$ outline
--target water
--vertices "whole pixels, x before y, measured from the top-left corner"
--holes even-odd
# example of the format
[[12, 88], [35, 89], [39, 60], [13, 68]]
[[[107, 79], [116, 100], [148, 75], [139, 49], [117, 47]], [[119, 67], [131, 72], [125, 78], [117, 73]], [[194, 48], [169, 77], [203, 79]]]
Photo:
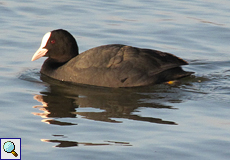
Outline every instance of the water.
[[[18, 137], [22, 138], [22, 159], [101, 159], [121, 160], [130, 159], [200, 159], [204, 160], [219, 159], [229, 159], [230, 133], [229, 103], [230, 95], [230, 55], [229, 51], [230, 29], [230, 2], [226, 0], [216, 1], [212, 0], [204, 1], [199, 0], [183, 1], [132, 0], [122, 1], [95, 1], [90, 0], [80, 1], [67, 0], [63, 1], [48, 1], [6, 0], [0, 2], [0, 53], [1, 57], [0, 70], [0, 122], [0, 134], [1, 138]], [[172, 53], [188, 61], [191, 65], [183, 66], [185, 70], [196, 72], [194, 76], [183, 80], [180, 85], [175, 86], [161, 85], [131, 89], [111, 89], [81, 86], [72, 86], [55, 81], [50, 82], [47, 78], [44, 83], [40, 78], [39, 70], [45, 58], [43, 58], [31, 63], [30, 59], [39, 46], [43, 35], [47, 32], [61, 27], [72, 33], [77, 40], [81, 52], [93, 47], [106, 44], [119, 43], [146, 48], [150, 48]]]

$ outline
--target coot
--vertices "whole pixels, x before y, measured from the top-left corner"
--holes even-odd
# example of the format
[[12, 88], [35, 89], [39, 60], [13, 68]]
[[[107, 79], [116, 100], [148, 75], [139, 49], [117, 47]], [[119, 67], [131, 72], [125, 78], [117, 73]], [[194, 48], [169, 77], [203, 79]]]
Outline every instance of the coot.
[[54, 30], [45, 34], [42, 40], [41, 45], [32, 58], [33, 61], [42, 57], [48, 57], [45, 61], [41, 69], [41, 73], [52, 78], [62, 81], [91, 85], [107, 87], [131, 87], [142, 86], [161, 83], [182, 78], [190, 75], [194, 72], [186, 72], [179, 66], [188, 64], [186, 61], [169, 53], [159, 51], [150, 49], [145, 49], [119, 44], [113, 44], [96, 47], [79, 54], [76, 40], [68, 31], [61, 29]]

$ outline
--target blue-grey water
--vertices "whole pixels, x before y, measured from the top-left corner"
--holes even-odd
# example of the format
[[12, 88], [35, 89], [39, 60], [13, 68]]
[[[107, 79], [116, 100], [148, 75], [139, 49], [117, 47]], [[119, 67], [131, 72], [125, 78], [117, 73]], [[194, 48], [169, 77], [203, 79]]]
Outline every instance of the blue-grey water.
[[[28, 159], [39, 160], [43, 159], [58, 160], [67, 159], [90, 160], [138, 160], [142, 159], [149, 160], [155, 159], [160, 160], [195, 160], [199, 159], [206, 160], [225, 160], [230, 158], [230, 51], [230, 0], [192, 0], [188, 1], [176, 0], [111, 0], [107, 1], [93, 0], [75, 1], [71, 0], [59, 1], [50, 0], [46, 1], [36, 0], [0, 0], [0, 55], [1, 59], [0, 68], [0, 138], [22, 138], [22, 159]], [[181, 84], [172, 87], [164, 84], [132, 89], [120, 89], [96, 88], [81, 86], [72, 86], [57, 82], [42, 82], [39, 71], [45, 57], [31, 63], [31, 58], [40, 45], [43, 35], [47, 32], [59, 28], [65, 29], [73, 34], [77, 41], [81, 52], [96, 46], [115, 43], [130, 45], [138, 47], [155, 49], [172, 53], [188, 61], [190, 65], [184, 66], [184, 70], [195, 71], [194, 76], [182, 80]]]

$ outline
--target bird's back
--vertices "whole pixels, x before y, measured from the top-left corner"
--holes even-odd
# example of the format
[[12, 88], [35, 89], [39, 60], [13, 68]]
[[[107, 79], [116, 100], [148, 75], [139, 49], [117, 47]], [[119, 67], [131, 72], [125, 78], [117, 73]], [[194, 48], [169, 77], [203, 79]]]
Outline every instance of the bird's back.
[[190, 75], [192, 72], [186, 72], [182, 70], [180, 66], [188, 64], [187, 62], [171, 54], [154, 50], [148, 49], [142, 49], [134, 47], [117, 44], [111, 45], [106, 45], [93, 48], [84, 52], [73, 58], [65, 64], [55, 70], [53, 70], [52, 75], [50, 72], [51, 77], [56, 79], [78, 83], [101, 86], [110, 87], [128, 87], [141, 86], [151, 84], [158, 83], [179, 78]]

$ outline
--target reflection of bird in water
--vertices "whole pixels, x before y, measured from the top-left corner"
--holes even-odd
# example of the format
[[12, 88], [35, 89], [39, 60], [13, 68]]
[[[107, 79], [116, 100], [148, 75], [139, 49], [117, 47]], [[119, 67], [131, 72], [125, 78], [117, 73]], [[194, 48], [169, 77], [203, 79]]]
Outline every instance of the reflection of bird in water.
[[59, 144], [54, 147], [72, 147], [81, 145], [86, 146], [106, 146], [110, 145], [121, 146], [133, 146], [128, 142], [122, 142], [110, 141], [106, 141], [102, 143], [98, 143], [84, 142], [67, 141], [61, 140], [55, 140], [41, 139], [41, 141], [46, 142], [57, 143]]
[[[63, 97], [59, 97], [50, 95], [35, 95], [34, 98], [36, 100], [39, 102], [43, 103], [42, 104], [41, 106], [34, 106], [34, 108], [39, 108], [40, 111], [43, 111], [43, 113], [34, 113], [32, 114], [40, 116], [45, 119], [41, 121], [47, 123], [49, 124], [64, 125], [77, 125], [72, 123], [67, 122], [63, 122], [52, 119], [46, 119], [49, 118], [54, 118], [71, 117], [73, 118], [77, 115], [70, 113], [75, 111], [73, 100]], [[70, 110], [67, 109], [69, 108]]]
[[[170, 106], [166, 106], [159, 103], [143, 103], [141, 100], [150, 98], [147, 94], [137, 93], [140, 91], [133, 89], [114, 89], [97, 87], [79, 86], [68, 84], [63, 83], [46, 77], [42, 77], [43, 80], [48, 81], [51, 85], [48, 89], [48, 91], [42, 92], [41, 91], [41, 95], [35, 95], [34, 99], [42, 103], [44, 105], [39, 107], [44, 113], [32, 113], [46, 118], [55, 118], [70, 117], [74, 118], [78, 116], [81, 116], [85, 118], [98, 121], [113, 122], [118, 123], [123, 121], [120, 119], [127, 119], [140, 121], [144, 121], [154, 123], [175, 125], [176, 123], [171, 121], [163, 120], [159, 118], [147, 117], [143, 117], [134, 113], [134, 112], [138, 112], [138, 107], [157, 108], [174, 109]], [[54, 124], [63, 125], [74, 125], [71, 123], [59, 122], [55, 120], [49, 119], [43, 121]]]

